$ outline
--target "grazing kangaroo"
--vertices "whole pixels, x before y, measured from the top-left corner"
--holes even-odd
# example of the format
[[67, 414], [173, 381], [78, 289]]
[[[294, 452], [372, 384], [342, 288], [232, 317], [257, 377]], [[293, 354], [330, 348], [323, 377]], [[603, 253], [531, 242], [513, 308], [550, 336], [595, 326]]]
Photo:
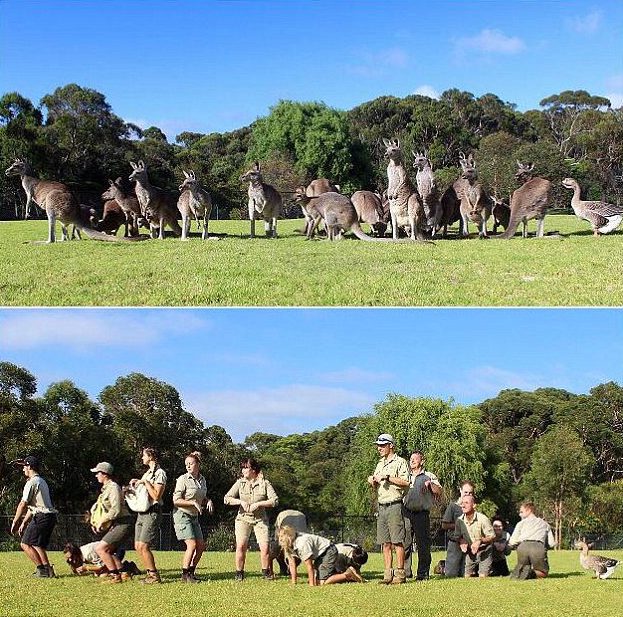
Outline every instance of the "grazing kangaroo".
[[383, 237], [387, 228], [387, 220], [384, 215], [383, 208], [380, 196], [370, 191], [361, 190], [354, 193], [351, 197], [351, 201], [357, 213], [359, 223], [366, 222], [379, 237]]
[[422, 228], [434, 238], [436, 231], [439, 229], [442, 216], [442, 211], [439, 193], [436, 185], [431, 163], [427, 153], [416, 153], [412, 151], [414, 158], [413, 168], [418, 170], [416, 174], [416, 182], [422, 204], [424, 217], [422, 223]]
[[264, 183], [262, 177], [260, 164], [256, 161], [253, 168], [241, 176], [240, 180], [244, 182], [249, 181], [248, 194], [249, 199], [248, 208], [250, 223], [250, 237], [255, 238], [255, 220], [259, 214], [265, 221], [265, 232], [267, 237], [277, 238], [277, 234], [276, 229], [277, 219], [280, 213], [282, 204], [282, 198], [279, 192], [272, 186]]
[[461, 203], [460, 207], [462, 223], [462, 233], [464, 237], [468, 237], [468, 224], [470, 221], [476, 224], [479, 230], [479, 238], [487, 238], [487, 221], [491, 213], [491, 201], [479, 182], [475, 165], [473, 154], [471, 154], [466, 158], [461, 151], [460, 156], [460, 162], [462, 169], [462, 179], [465, 181], [462, 187]]
[[516, 179], [523, 183], [520, 187], [513, 192], [510, 205], [510, 220], [507, 228], [500, 238], [507, 239], [513, 237], [520, 221], [523, 223], [522, 238], [528, 238], [527, 221], [536, 218], [538, 222], [537, 237], [544, 237], [544, 220], [547, 209], [552, 202], [552, 182], [540, 177], [533, 177], [534, 165], [525, 165], [518, 161], [517, 162], [519, 168], [515, 175]]
[[390, 160], [387, 170], [388, 180], [388, 195], [392, 224], [392, 236], [394, 240], [398, 238], [398, 227], [410, 226], [410, 237], [423, 242], [424, 238], [419, 228], [423, 218], [422, 206], [417, 193], [410, 181], [403, 163], [399, 140], [391, 141], [383, 137], [383, 142], [386, 147], [386, 155]]
[[124, 237], [138, 235], [139, 231], [139, 221], [142, 217], [141, 208], [136, 195], [125, 190], [123, 179], [119, 177], [115, 180], [109, 179], [109, 188], [102, 194], [101, 198], [109, 201], [114, 200], [122, 210], [125, 218], [125, 224]]
[[[142, 160], [137, 163], [129, 162], [133, 169], [128, 179], [136, 182], [135, 190], [142, 214], [150, 224], [151, 237], [155, 239], [157, 234], [160, 239], [164, 239], [164, 226], [168, 224], [178, 238], [183, 233], [177, 219], [177, 195], [151, 184], [149, 180], [146, 167]], [[159, 232], [156, 231], [159, 226]]]
[[195, 173], [191, 170], [190, 172], [183, 171], [185, 178], [179, 188], [181, 194], [178, 200], [177, 205], [178, 209], [182, 216], [182, 240], [187, 240], [187, 235], [190, 227], [191, 219], [193, 215], [200, 229], [201, 228], [200, 217], [203, 219], [202, 239], [205, 240], [208, 236], [208, 227], [212, 206], [212, 202], [210, 194], [201, 187], [196, 179]]
[[575, 215], [579, 218], [588, 221], [591, 225], [595, 236], [609, 233], [617, 228], [623, 219], [623, 206], [610, 204], [602, 201], [587, 201], [581, 200], [581, 192], [579, 184], [575, 179], [569, 177], [562, 180], [562, 185], [569, 189], [573, 190], [573, 195], [571, 203]]
[[[313, 179], [308, 186], [304, 189], [305, 193], [308, 197], [316, 197], [326, 192], [333, 192], [340, 193], [340, 185], [334, 185], [326, 178]], [[305, 227], [305, 236], [307, 233], [308, 229], [312, 222], [312, 218], [308, 214], [304, 205], [300, 204], [306, 222]]]
[[46, 243], [54, 243], [56, 239], [55, 232], [55, 221], [58, 220], [62, 224], [62, 241], [69, 240], [68, 226], [73, 225], [91, 239], [105, 241], [118, 241], [131, 240], [124, 238], [119, 238], [102, 233], [92, 228], [89, 218], [84, 218], [80, 205], [67, 186], [59, 182], [44, 180], [35, 177], [29, 164], [23, 160], [17, 159], [5, 172], [7, 176], [20, 176], [27, 198], [27, 212], [32, 201], [46, 212], [48, 219], [48, 238]]
[[127, 219], [126, 214], [118, 202], [114, 199], [111, 199], [104, 202], [102, 218], [98, 218], [92, 219], [92, 225], [99, 231], [115, 235], [117, 234], [118, 230], [122, 225], [127, 224]]
[[494, 220], [493, 233], [496, 234], [499, 226], [503, 226], [506, 231], [508, 227], [510, 219], [510, 207], [500, 199], [499, 199], [494, 196], [491, 198], [493, 203], [492, 210], [492, 215]]

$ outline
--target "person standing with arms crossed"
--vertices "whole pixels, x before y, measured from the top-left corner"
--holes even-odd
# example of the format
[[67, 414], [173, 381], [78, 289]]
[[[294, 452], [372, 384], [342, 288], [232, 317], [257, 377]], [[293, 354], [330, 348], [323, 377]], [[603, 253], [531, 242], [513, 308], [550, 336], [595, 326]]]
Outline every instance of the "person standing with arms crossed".
[[450, 502], [447, 507], [442, 518], [442, 530], [447, 531], [448, 541], [444, 576], [448, 578], [463, 576], [465, 567], [465, 553], [462, 552], [459, 545], [460, 534], [456, 528], [456, 522], [463, 513], [461, 505], [463, 497], [467, 495], [474, 495], [474, 484], [470, 481], [463, 481], [460, 486], [460, 495], [457, 502]]
[[405, 569], [407, 578], [412, 575], [413, 538], [417, 544], [418, 562], [416, 581], [429, 580], [431, 558], [430, 512], [436, 496], [440, 494], [442, 488], [436, 476], [424, 468], [424, 454], [420, 451], [416, 451], [411, 454], [409, 463], [411, 472], [410, 487], [404, 499], [407, 530], [407, 542], [405, 548]]
[[[377, 490], [378, 507], [377, 530], [377, 542], [382, 545], [384, 564], [384, 577], [379, 583], [384, 584], [401, 584], [406, 582], [404, 567], [405, 554], [406, 532], [402, 508], [403, 495], [409, 486], [409, 468], [406, 460], [395, 454], [393, 437], [388, 434], [381, 434], [375, 442], [381, 459], [378, 463], [373, 473], [367, 480], [369, 485]], [[392, 570], [393, 562], [392, 548], [396, 554], [396, 570]]]
[[24, 474], [28, 479], [24, 487], [21, 499], [17, 507], [10, 529], [11, 535], [22, 535], [20, 546], [36, 567], [34, 575], [39, 578], [55, 578], [53, 568], [50, 564], [46, 550], [57, 519], [57, 512], [51, 501], [47, 482], [39, 475], [40, 463], [35, 456], [26, 456], [25, 458], [14, 461], [13, 464], [22, 468]]

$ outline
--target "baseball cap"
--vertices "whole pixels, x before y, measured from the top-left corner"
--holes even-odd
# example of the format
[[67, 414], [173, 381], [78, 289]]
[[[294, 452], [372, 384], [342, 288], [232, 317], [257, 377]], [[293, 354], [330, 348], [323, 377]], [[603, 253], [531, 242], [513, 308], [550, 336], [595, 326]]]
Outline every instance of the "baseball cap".
[[107, 462], [99, 462], [95, 467], [90, 470], [92, 472], [100, 472], [104, 473], [109, 476], [111, 476], [113, 472], [113, 465]]
[[40, 467], [40, 462], [38, 458], [34, 456], [30, 455], [23, 458], [12, 461], [12, 464], [21, 467], [25, 466], [29, 466], [36, 469]]
[[376, 445], [381, 445], [394, 444], [394, 440], [392, 436], [389, 434], [384, 433], [384, 434], [379, 435], [379, 436], [375, 442]]

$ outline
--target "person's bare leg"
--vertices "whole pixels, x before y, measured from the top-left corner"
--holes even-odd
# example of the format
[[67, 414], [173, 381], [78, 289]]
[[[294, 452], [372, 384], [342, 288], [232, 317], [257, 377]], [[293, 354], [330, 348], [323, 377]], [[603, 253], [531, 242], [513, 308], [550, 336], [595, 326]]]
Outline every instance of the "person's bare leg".
[[236, 570], [239, 572], [244, 570], [245, 563], [248, 546], [248, 542], [244, 542], [240, 543], [236, 542], [236, 551], [235, 560]]
[[261, 568], [265, 570], [270, 568], [271, 564], [270, 565], [269, 550], [269, 543], [260, 543], [259, 546], [260, 550]]
[[186, 546], [186, 550], [183, 556], [183, 560], [182, 565], [183, 569], [190, 569], [196, 549], [196, 540], [192, 539], [185, 539]]
[[[383, 543], [383, 558], [385, 569], [387, 571], [392, 569], [392, 543]], [[404, 552], [403, 554], [403, 560], [404, 558]]]
[[191, 566], [194, 570], [198, 564], [205, 549], [205, 544], [204, 540], [197, 539], [195, 542], [196, 546], [194, 554], [192, 559]]
[[405, 555], [405, 550], [403, 544], [395, 544], [394, 547], [396, 554], [396, 569], [404, 569]]
[[41, 560], [40, 556], [33, 546], [21, 543], [21, 548], [33, 563], [37, 566], [44, 565]]

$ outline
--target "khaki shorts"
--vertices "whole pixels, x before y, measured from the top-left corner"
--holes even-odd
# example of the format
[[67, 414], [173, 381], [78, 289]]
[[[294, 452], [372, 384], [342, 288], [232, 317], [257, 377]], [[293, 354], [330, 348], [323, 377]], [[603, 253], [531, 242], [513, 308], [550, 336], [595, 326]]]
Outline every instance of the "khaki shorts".
[[198, 516], [192, 516], [180, 510], [176, 510], [173, 515], [174, 527], [175, 533], [178, 540], [203, 540], [203, 535]]
[[235, 536], [237, 544], [247, 544], [253, 530], [255, 534], [255, 538], [260, 545], [269, 543], [269, 531], [268, 524], [262, 519], [257, 519], [252, 522], [244, 519], [236, 518], [235, 523]]
[[141, 542], [150, 545], [156, 544], [159, 536], [160, 520], [160, 515], [159, 511], [152, 511], [154, 512], [138, 513], [138, 514], [135, 526], [135, 542]]
[[112, 546], [117, 547], [125, 540], [131, 537], [133, 529], [133, 521], [131, 517], [123, 517], [125, 518], [116, 519], [109, 530], [100, 540]]
[[536, 541], [522, 541], [517, 548], [517, 567], [526, 566], [530, 566], [532, 569], [547, 573], [549, 572], [549, 567], [546, 547], [542, 542]]
[[389, 543], [394, 544], [401, 544], [404, 546], [406, 539], [406, 533], [401, 501], [387, 505], [379, 504], [377, 524], [377, 543], [381, 545]]

